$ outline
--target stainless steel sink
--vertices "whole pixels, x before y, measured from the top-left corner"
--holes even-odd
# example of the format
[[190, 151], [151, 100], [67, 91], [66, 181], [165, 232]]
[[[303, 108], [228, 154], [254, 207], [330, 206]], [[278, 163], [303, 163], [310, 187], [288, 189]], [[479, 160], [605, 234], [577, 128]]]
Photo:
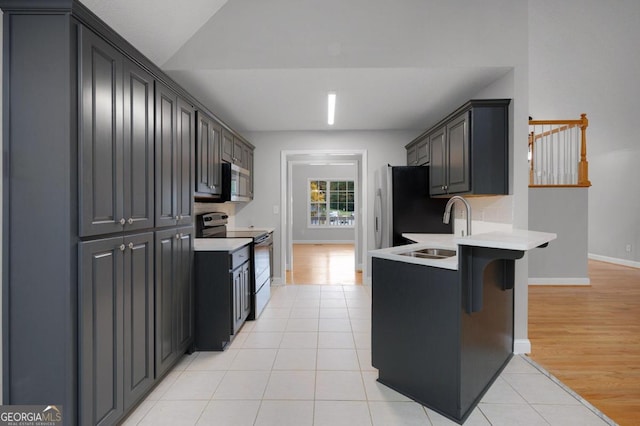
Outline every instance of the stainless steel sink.
[[456, 255], [456, 251], [454, 250], [435, 248], [426, 248], [422, 249], [405, 252], [398, 254], [405, 256], [421, 258], [432, 259], [442, 259], [452, 257]]

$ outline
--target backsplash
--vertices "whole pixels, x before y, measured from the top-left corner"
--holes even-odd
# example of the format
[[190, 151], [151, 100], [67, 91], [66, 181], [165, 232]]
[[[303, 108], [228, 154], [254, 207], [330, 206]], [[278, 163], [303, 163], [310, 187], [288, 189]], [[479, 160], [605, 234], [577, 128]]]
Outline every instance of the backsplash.
[[194, 202], [194, 212], [196, 215], [205, 213], [214, 212], [224, 212], [229, 216], [228, 221], [228, 227], [235, 227], [235, 204], [231, 203], [212, 203]]
[[[472, 234], [487, 232], [505, 230], [511, 230], [513, 222], [513, 196], [508, 196], [467, 197], [466, 198], [471, 207], [472, 213]], [[460, 236], [460, 231], [466, 229], [466, 219], [464, 210], [457, 202], [454, 206], [455, 212], [454, 233]]]

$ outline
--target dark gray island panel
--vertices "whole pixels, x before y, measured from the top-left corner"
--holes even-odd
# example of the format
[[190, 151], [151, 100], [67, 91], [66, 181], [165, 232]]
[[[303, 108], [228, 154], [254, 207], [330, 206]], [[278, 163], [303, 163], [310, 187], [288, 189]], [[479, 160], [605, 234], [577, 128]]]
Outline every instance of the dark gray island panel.
[[456, 412], [459, 383], [457, 375], [459, 368], [460, 287], [454, 284], [458, 276], [457, 271], [426, 267], [414, 264], [374, 258], [372, 264], [372, 365], [379, 370], [379, 381], [417, 401], [433, 407], [440, 407], [447, 412]]
[[379, 371], [379, 381], [418, 402], [458, 422], [464, 422], [513, 355], [513, 285], [514, 259], [521, 258], [524, 252], [518, 251], [459, 246], [458, 255], [458, 270], [447, 269], [374, 257], [372, 263], [372, 363]]

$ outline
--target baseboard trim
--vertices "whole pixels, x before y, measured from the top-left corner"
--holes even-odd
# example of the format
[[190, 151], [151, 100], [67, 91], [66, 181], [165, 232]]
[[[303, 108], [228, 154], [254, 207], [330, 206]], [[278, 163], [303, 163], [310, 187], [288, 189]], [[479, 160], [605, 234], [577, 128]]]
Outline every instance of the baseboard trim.
[[282, 286], [286, 283], [283, 282], [282, 277], [274, 277], [273, 276], [271, 285], [274, 286]]
[[627, 266], [640, 269], [640, 262], [633, 261], [624, 259], [614, 258], [600, 255], [589, 253], [587, 258], [591, 259], [620, 265]]
[[531, 353], [531, 343], [529, 339], [515, 339], [514, 342], [514, 348], [513, 350], [514, 354], [526, 354]]
[[527, 283], [531, 286], [536, 285], [557, 285], [580, 286], [586, 286], [590, 285], [590, 278], [586, 277], [587, 278], [529, 278]]

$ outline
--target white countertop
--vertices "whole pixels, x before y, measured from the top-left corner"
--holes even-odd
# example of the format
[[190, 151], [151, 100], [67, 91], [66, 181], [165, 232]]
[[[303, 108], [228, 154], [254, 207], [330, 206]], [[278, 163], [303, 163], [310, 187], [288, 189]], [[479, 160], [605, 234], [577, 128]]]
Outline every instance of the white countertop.
[[536, 248], [557, 238], [557, 234], [525, 230], [516, 229], [509, 231], [497, 231], [455, 238], [454, 242], [460, 245], [474, 246], [512, 250], [527, 251]]
[[194, 251], [233, 251], [253, 242], [252, 238], [194, 238]]
[[557, 234], [515, 229], [508, 231], [497, 231], [462, 237], [458, 237], [451, 234], [429, 234], [407, 233], [401, 235], [406, 238], [417, 242], [413, 244], [369, 251], [370, 256], [381, 258], [454, 270], [458, 270], [458, 255], [443, 259], [428, 259], [405, 256], [400, 253], [429, 248], [440, 248], [457, 250], [458, 245], [462, 245], [493, 248], [511, 250], [526, 251], [536, 248], [557, 238]]
[[444, 249], [457, 250], [457, 245], [454, 241], [454, 234], [403, 234], [403, 237], [408, 238], [414, 241], [420, 241], [417, 243], [369, 251], [370, 256], [386, 259], [398, 261], [453, 270], [458, 270], [458, 259], [456, 255], [445, 259], [428, 259], [401, 255], [401, 253], [428, 248], [440, 248]]

